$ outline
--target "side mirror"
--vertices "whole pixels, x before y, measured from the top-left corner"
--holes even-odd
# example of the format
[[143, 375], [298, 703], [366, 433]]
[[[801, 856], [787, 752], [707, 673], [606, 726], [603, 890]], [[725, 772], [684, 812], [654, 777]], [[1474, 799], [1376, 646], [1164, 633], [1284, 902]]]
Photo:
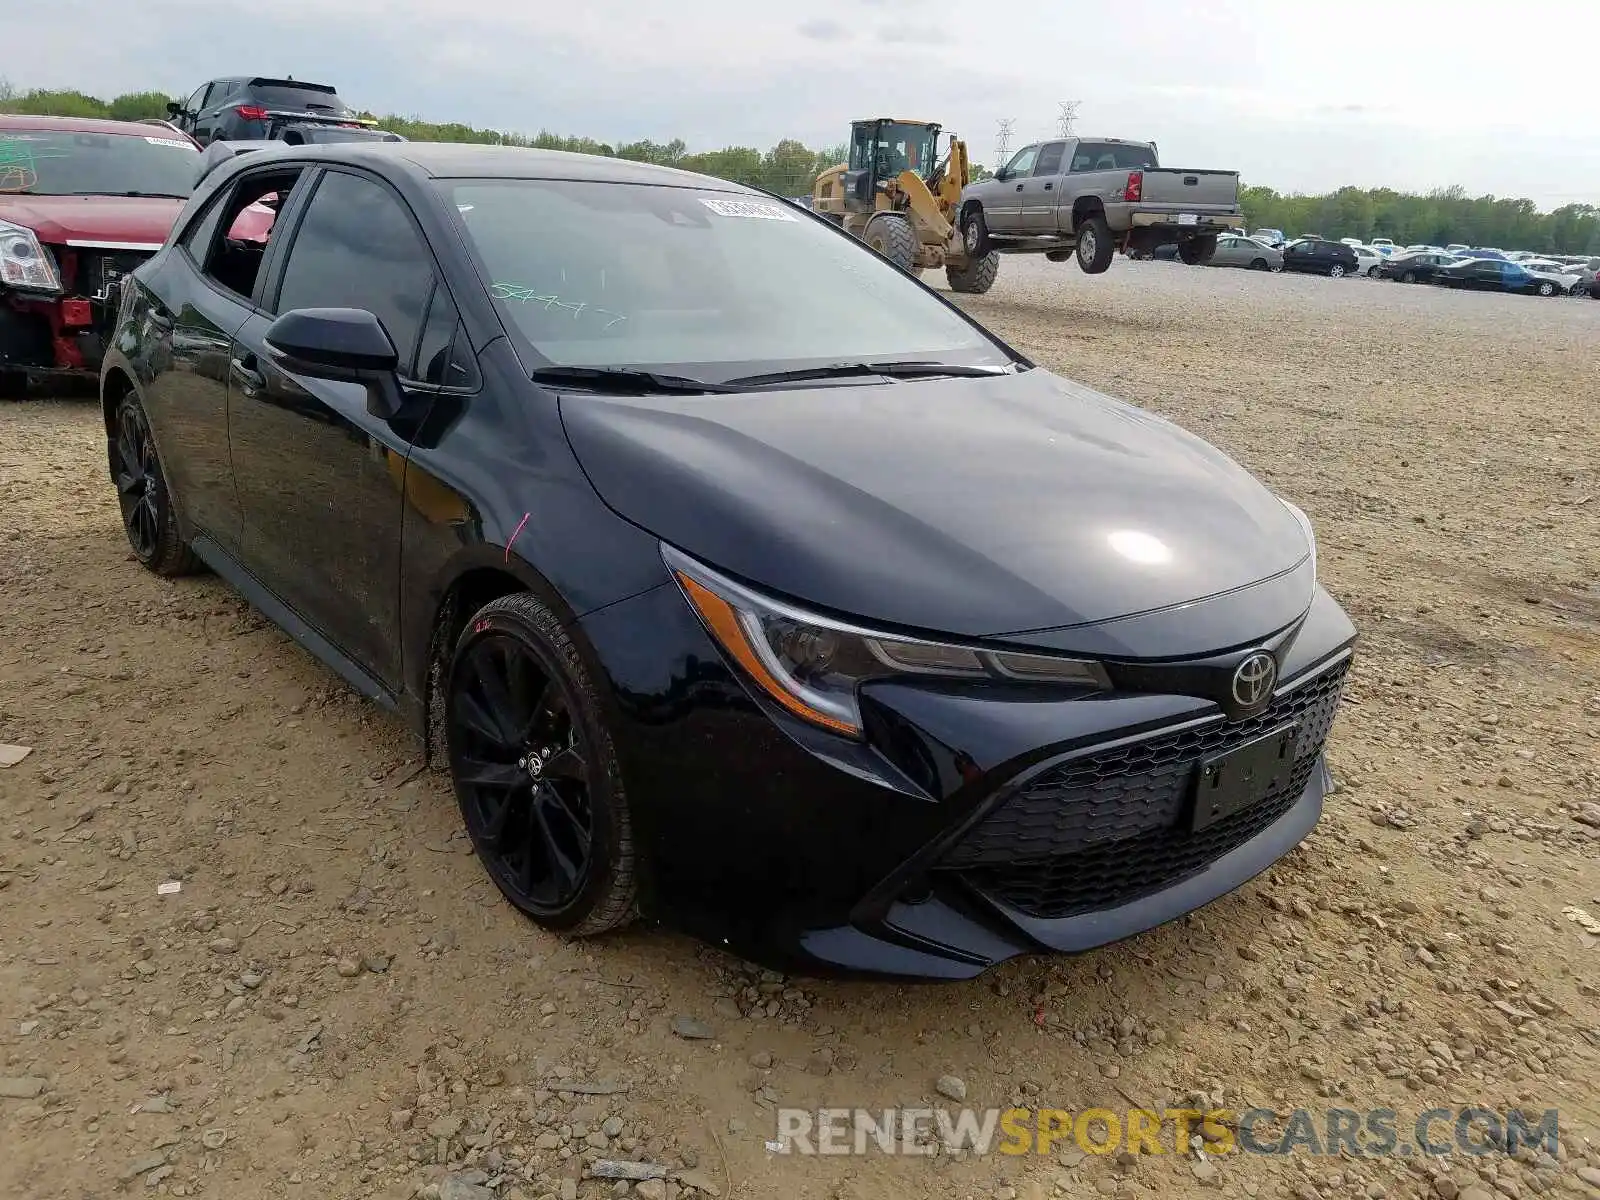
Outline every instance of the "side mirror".
[[291, 310], [278, 317], [264, 334], [268, 347], [282, 357], [285, 370], [312, 377], [366, 384], [368, 393], [367, 410], [374, 416], [387, 420], [399, 414], [402, 399], [396, 373], [399, 365], [397, 351], [377, 317], [368, 310], [341, 308]]
[[184, 111], [182, 104], [175, 101], [169, 101], [165, 106], [166, 113], [175, 118], [181, 116]]
[[996, 181], [1004, 182], [1010, 178], [1010, 172], [1008, 167], [1002, 167], [993, 175]]

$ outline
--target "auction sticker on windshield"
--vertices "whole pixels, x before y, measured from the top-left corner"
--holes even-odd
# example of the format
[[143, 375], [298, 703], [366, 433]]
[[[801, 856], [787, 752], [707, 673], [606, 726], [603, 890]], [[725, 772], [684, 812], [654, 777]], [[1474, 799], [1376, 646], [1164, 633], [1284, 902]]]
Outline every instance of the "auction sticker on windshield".
[[152, 136], [147, 136], [143, 139], [149, 144], [177, 148], [192, 148], [192, 143], [181, 140], [164, 138]]
[[706, 198], [700, 196], [701, 203], [714, 212], [725, 217], [740, 217], [771, 220], [792, 221], [798, 220], [793, 214], [785, 211], [782, 205], [751, 201]]

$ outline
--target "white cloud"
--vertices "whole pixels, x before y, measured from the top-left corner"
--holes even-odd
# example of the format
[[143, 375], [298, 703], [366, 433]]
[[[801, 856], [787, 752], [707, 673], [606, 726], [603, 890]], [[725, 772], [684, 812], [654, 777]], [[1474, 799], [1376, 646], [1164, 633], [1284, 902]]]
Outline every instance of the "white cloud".
[[979, 161], [990, 161], [997, 118], [1016, 118], [1018, 140], [1048, 134], [1060, 99], [1079, 99], [1081, 130], [1157, 140], [1168, 162], [1240, 169], [1250, 181], [1318, 191], [1351, 182], [1421, 189], [1459, 182], [1470, 192], [1529, 195], [1546, 205], [1600, 198], [1600, 133], [1594, 128], [1593, 69], [1542, 65], [1600, 45], [1600, 5], [1591, 0], [1523, 0], [1514, 9], [1431, 0], [1354, 0], [1303, 6], [1272, 0], [1122, 0], [1117, 5], [1076, 6], [1021, 0], [995, 19], [959, 0], [814, 0], [801, 7], [704, 0], [684, 5], [607, 0], [568, 4], [499, 0], [449, 7], [435, 0], [280, 0], [250, 9], [247, 40], [217, 30], [215, 7], [196, 0], [147, 0], [113, 7], [96, 0], [56, 0], [23, 10], [7, 23], [8, 44], [31, 48], [4, 68], [19, 86], [75, 86], [103, 94], [154, 87], [185, 94], [210, 76], [245, 70], [335, 82], [348, 100], [374, 109], [530, 132], [542, 128], [612, 140], [682, 137], [697, 149], [732, 143], [767, 146], [786, 135], [820, 146], [843, 141], [850, 118], [889, 113], [939, 120], [967, 136]]

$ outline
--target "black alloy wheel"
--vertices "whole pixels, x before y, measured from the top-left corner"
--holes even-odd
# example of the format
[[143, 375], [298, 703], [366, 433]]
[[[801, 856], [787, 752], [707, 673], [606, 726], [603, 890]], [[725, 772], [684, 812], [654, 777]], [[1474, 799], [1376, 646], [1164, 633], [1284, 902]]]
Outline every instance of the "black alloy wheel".
[[621, 924], [631, 915], [633, 898], [631, 840], [610, 742], [599, 725], [575, 648], [552, 614], [530, 596], [514, 594], [485, 607], [470, 620], [453, 658], [445, 707], [448, 758], [465, 824], [479, 858], [495, 884], [513, 905], [546, 928], [576, 934], [598, 933]]
[[111, 453], [111, 467], [127, 539], [138, 561], [156, 574], [174, 577], [199, 570], [199, 562], [179, 535], [171, 491], [167, 484], [146, 415], [136, 397], [130, 394], [118, 406]]
[[126, 404], [119, 411], [116, 447], [118, 461], [115, 481], [129, 543], [140, 560], [145, 563], [155, 555], [159, 541], [160, 522], [157, 504], [160, 475], [153, 442], [141, 408]]

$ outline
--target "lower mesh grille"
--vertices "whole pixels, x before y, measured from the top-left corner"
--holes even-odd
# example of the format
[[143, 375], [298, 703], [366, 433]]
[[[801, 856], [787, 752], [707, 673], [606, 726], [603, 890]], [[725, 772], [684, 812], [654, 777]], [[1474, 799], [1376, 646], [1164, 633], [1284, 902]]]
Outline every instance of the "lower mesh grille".
[[[1266, 711], [1242, 722], [1217, 721], [1099, 751], [1091, 750], [1042, 773], [1005, 800], [945, 855], [940, 867], [957, 870], [969, 885], [1030, 916], [1053, 919], [1109, 907], [1158, 891], [1200, 871], [1217, 858], [1249, 840], [1286, 813], [1305, 789], [1333, 723], [1348, 665], [1347, 660], [1277, 698]], [[1186, 827], [1193, 781], [1201, 759], [1223, 754], [1291, 721], [1298, 722], [1294, 766], [1286, 783], [1259, 803], [1195, 834]]]

